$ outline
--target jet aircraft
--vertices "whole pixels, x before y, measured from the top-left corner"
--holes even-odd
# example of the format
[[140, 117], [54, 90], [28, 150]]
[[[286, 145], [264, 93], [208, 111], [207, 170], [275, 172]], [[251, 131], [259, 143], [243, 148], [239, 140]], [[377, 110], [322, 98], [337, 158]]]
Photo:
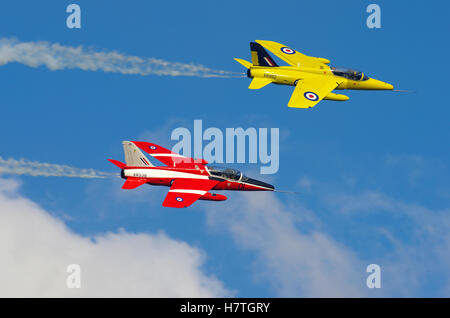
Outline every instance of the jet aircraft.
[[[341, 90], [345, 89], [360, 90], [394, 90], [393, 85], [371, 78], [362, 72], [350, 69], [337, 68], [329, 66], [330, 62], [328, 59], [307, 56], [284, 45], [277, 42], [258, 40], [250, 43], [252, 63], [241, 59], [235, 58], [235, 60], [247, 68], [247, 76], [252, 79], [249, 89], [259, 89], [271, 83], [285, 85], [296, 86], [288, 104], [289, 107], [302, 108], [309, 108], [313, 107], [323, 99], [328, 100], [341, 101], [345, 101], [349, 99], [347, 95], [333, 93], [332, 90]], [[264, 48], [265, 48], [291, 66], [278, 66]]]
[[[211, 190], [265, 191], [274, 191], [274, 186], [245, 176], [239, 171], [234, 169], [211, 166], [203, 159], [194, 159], [182, 156], [153, 143], [134, 141], [123, 141], [126, 164], [116, 160], [107, 159], [121, 169], [121, 177], [126, 179], [122, 189], [134, 189], [144, 184], [159, 186], [168, 186], [170, 189], [162, 205], [166, 207], [181, 208], [189, 206], [198, 200], [222, 201], [227, 200], [226, 196], [209, 192]], [[143, 151], [166, 165], [164, 166], [154, 166], [143, 153]]]

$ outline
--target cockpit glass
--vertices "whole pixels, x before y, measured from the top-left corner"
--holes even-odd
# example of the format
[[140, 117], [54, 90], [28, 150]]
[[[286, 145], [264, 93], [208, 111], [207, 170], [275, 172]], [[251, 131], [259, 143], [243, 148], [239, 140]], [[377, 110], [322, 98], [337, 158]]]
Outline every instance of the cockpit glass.
[[238, 181], [240, 179], [241, 179], [242, 174], [239, 170], [228, 168], [219, 167], [213, 166], [207, 166], [208, 169], [211, 174], [211, 175], [216, 176], [222, 178]]
[[334, 68], [333, 66], [332, 70], [333, 74], [337, 76], [341, 76], [351, 80], [358, 81], [364, 81], [370, 79], [363, 72], [351, 69], [339, 68]]

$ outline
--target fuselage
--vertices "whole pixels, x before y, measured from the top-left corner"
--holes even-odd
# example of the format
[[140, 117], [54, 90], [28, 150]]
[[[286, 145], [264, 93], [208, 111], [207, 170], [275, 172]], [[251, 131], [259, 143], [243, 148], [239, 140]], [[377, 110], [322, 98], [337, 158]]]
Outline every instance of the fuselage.
[[362, 90], [393, 90], [393, 85], [368, 77], [363, 74], [358, 78], [353, 79], [345, 77], [348, 73], [342, 73], [343, 76], [336, 76], [337, 70], [328, 67], [318, 68], [301, 68], [290, 66], [269, 67], [259, 66], [251, 66], [247, 72], [247, 76], [251, 78], [257, 77], [270, 79], [275, 84], [295, 86], [299, 80], [315, 77], [323, 76], [336, 78], [336, 81], [341, 82], [336, 89], [343, 90], [343, 89]]
[[251, 191], [273, 191], [274, 187], [271, 185], [257, 180], [245, 177], [242, 173], [233, 175], [228, 178], [221, 175], [211, 173], [212, 169], [202, 165], [194, 165], [194, 167], [185, 167], [187, 168], [177, 167], [126, 167], [122, 170], [121, 177], [126, 179], [129, 178], [134, 178], [145, 179], [146, 183], [151, 185], [168, 186], [170, 187], [175, 179], [200, 179], [207, 180], [211, 179], [221, 181], [211, 190], [228, 190]]

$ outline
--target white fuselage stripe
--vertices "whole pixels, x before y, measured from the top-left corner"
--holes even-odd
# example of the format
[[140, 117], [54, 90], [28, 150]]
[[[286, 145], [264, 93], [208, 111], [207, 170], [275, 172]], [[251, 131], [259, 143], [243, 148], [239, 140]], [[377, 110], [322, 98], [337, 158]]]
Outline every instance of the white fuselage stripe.
[[123, 174], [127, 177], [151, 178], [179, 178], [200, 179], [209, 179], [208, 176], [183, 172], [167, 170], [157, 169], [126, 169]]
[[203, 195], [207, 193], [207, 191], [201, 190], [182, 189], [170, 189], [169, 192], [182, 193], [187, 193], [194, 194]]
[[172, 157], [187, 158], [187, 157], [177, 154], [173, 154], [161, 153], [158, 153], [154, 154], [150, 154], [151, 156], [158, 157]]

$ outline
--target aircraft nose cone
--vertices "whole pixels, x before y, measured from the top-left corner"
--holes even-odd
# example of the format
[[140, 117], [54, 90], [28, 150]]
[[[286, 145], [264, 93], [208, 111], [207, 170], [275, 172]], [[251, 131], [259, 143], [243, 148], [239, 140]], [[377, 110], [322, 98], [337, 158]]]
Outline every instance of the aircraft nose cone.
[[394, 86], [388, 83], [382, 81], [376, 80], [374, 80], [372, 85], [374, 86], [374, 89], [381, 90], [393, 90], [394, 88]]
[[385, 85], [385, 89], [388, 90], [393, 90], [394, 88], [394, 86], [393, 85], [388, 83], [384, 83]]

